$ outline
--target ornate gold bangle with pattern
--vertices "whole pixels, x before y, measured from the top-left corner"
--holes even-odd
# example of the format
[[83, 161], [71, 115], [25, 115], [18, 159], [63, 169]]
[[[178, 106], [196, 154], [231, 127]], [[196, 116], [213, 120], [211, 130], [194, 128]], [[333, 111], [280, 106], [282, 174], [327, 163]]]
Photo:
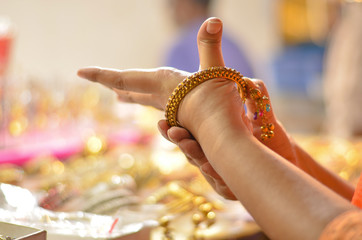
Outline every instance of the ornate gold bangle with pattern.
[[177, 113], [179, 105], [183, 98], [193, 89], [200, 84], [208, 80], [216, 78], [222, 78], [230, 80], [236, 83], [241, 97], [244, 103], [247, 98], [251, 98], [255, 102], [257, 111], [254, 114], [254, 121], [260, 116], [262, 120], [261, 133], [261, 139], [264, 140], [270, 138], [274, 136], [274, 126], [272, 123], [268, 123], [264, 112], [269, 112], [271, 108], [268, 97], [267, 96], [263, 96], [259, 89], [255, 88], [251, 88], [248, 83], [248, 78], [243, 77], [239, 72], [233, 69], [225, 67], [212, 67], [205, 70], [197, 72], [183, 80], [174, 90], [170, 97], [166, 106], [165, 113], [166, 119], [169, 126], [180, 126], [177, 120]]

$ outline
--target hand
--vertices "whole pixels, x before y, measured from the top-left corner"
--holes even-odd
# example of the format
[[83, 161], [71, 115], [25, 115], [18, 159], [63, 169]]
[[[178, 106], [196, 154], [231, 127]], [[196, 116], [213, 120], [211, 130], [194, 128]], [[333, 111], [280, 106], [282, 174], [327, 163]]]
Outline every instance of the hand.
[[[235, 199], [234, 195], [225, 184], [222, 179], [212, 167], [208, 161], [200, 145], [186, 129], [177, 127], [169, 128], [165, 121], [161, 120], [159, 123], [159, 128], [162, 135], [167, 139], [177, 144], [184, 153], [191, 164], [198, 166], [200, 170], [207, 180], [214, 188], [217, 192], [226, 198], [231, 199]], [[248, 114], [249, 121], [245, 120], [246, 125], [251, 124], [252, 132], [257, 139], [274, 151], [291, 162], [304, 170], [308, 170], [298, 158], [294, 149], [294, 144], [280, 123], [277, 121], [273, 111], [269, 112], [267, 116], [268, 121], [274, 124], [275, 128], [275, 136], [272, 140], [263, 141], [260, 139], [262, 122], [261, 119], [253, 120], [255, 110], [255, 105], [253, 101], [247, 100]], [[221, 27], [219, 32], [212, 34], [207, 33], [205, 23], [201, 27], [198, 36], [198, 41], [200, 60], [200, 68], [201, 70], [208, 66], [224, 66], [221, 49]], [[266, 87], [262, 81], [253, 79], [253, 83], [261, 90], [262, 95], [269, 97]], [[209, 63], [210, 60], [214, 61]]]
[[118, 97], [121, 101], [151, 106], [164, 111], [168, 99], [174, 89], [178, 84], [180, 82], [187, 77], [190, 73], [172, 68], [162, 67], [164, 68], [146, 69], [141, 69], [121, 70], [97, 67], [86, 67], [78, 70], [78, 76], [87, 79], [91, 81], [100, 83], [113, 90], [117, 93]]

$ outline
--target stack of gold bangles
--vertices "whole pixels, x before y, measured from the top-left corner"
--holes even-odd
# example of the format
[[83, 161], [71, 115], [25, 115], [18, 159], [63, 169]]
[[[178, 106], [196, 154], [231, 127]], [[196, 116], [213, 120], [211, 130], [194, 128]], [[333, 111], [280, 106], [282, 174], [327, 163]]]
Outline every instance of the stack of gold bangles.
[[208, 80], [216, 78], [222, 78], [230, 80], [236, 83], [243, 102], [248, 98], [252, 99], [255, 103], [256, 107], [256, 112], [254, 112], [254, 120], [257, 120], [258, 116], [261, 117], [262, 122], [261, 129], [261, 139], [265, 140], [274, 136], [274, 125], [267, 122], [266, 114], [265, 113], [270, 111], [271, 109], [268, 96], [262, 95], [260, 90], [251, 86], [249, 78], [244, 77], [237, 71], [233, 69], [225, 67], [212, 67], [205, 70], [197, 72], [183, 80], [174, 90], [167, 103], [165, 113], [166, 111], [166, 119], [169, 126], [180, 126], [176, 118], [179, 105], [183, 98], [193, 89], [200, 84]]

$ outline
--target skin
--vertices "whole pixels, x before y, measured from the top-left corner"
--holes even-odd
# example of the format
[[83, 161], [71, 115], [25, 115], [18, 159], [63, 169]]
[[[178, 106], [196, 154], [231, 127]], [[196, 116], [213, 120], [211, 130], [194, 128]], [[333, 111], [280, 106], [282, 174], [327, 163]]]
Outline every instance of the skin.
[[[191, 163], [198, 167], [211, 185], [224, 197], [239, 200], [250, 213], [268, 236], [273, 239], [316, 239], [328, 223], [337, 216], [351, 209], [357, 209], [349, 203], [353, 193], [353, 188], [345, 182], [319, 165], [293, 141], [276, 119], [272, 111], [268, 113], [267, 119], [275, 125], [275, 137], [266, 141], [259, 141], [261, 120], [253, 120], [251, 114], [245, 115], [243, 104], [233, 82], [223, 79], [212, 79], [198, 86], [185, 97], [179, 106], [178, 120], [184, 128], [169, 128], [164, 120], [159, 121], [159, 128], [162, 135], [179, 146], [187, 156]], [[117, 70], [94, 67], [79, 69], [78, 75], [91, 81], [98, 82], [115, 90], [121, 100], [151, 106], [163, 110], [168, 98], [172, 91], [189, 73], [170, 68], [122, 70]], [[222, 24], [220, 19], [210, 18], [199, 29], [198, 40], [200, 63], [200, 70], [213, 66], [224, 66], [221, 48]], [[253, 79], [253, 84], [267, 96], [267, 90], [261, 81]], [[249, 99], [246, 103], [249, 113], [253, 112], [253, 104]]]

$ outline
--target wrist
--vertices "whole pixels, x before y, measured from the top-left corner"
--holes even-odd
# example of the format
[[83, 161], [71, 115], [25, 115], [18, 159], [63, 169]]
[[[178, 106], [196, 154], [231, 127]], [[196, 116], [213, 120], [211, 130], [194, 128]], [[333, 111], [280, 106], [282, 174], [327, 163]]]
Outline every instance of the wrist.
[[[198, 72], [184, 79], [174, 90], [169, 99], [165, 109], [167, 122], [169, 126], [180, 126], [180, 122], [185, 122], [183, 125], [187, 127], [187, 122], [191, 122], [189, 129], [191, 132], [207, 120], [213, 121], [214, 117], [217, 123], [226, 116], [230, 118], [234, 123], [234, 119], [241, 123], [240, 119], [245, 118], [243, 105], [239, 102], [245, 102], [247, 98], [254, 102], [253, 111], [255, 121], [259, 115], [262, 123], [260, 139], [265, 140], [274, 136], [274, 125], [267, 122], [267, 114], [270, 110], [270, 105], [268, 96], [262, 94], [258, 86], [250, 78], [245, 78], [236, 70], [224, 67], [211, 67], [211, 68]], [[197, 87], [201, 84], [209, 80], [214, 80], [206, 86], [199, 87], [199, 90], [210, 88], [210, 91], [204, 91], [203, 94], [198, 93], [198, 97], [199, 101], [192, 100], [194, 106], [203, 106], [196, 114], [191, 114], [191, 120], [180, 120], [177, 115], [179, 111], [179, 107], [182, 101], [192, 91], [194, 97], [197, 91], [193, 91]], [[246, 118], [243, 125], [250, 125]], [[191, 109], [188, 107], [183, 107], [188, 111]], [[193, 99], [190, 94], [188, 99]], [[237, 112], [234, 111], [241, 108], [241, 110]], [[235, 113], [242, 115], [235, 116]], [[183, 106], [188, 106], [184, 102]], [[209, 95], [214, 96], [212, 99]], [[238, 93], [236, 95], [236, 88]]]
[[188, 94], [185, 97], [180, 104], [177, 118], [180, 124], [187, 129], [197, 138], [202, 135], [209, 134], [211, 130], [216, 135], [221, 134], [227, 129], [231, 129], [234, 127], [241, 127], [248, 132], [243, 121], [242, 115], [244, 114], [244, 110], [242, 101], [235, 85], [232, 81], [223, 79], [213, 79], [203, 83], [196, 87]]

